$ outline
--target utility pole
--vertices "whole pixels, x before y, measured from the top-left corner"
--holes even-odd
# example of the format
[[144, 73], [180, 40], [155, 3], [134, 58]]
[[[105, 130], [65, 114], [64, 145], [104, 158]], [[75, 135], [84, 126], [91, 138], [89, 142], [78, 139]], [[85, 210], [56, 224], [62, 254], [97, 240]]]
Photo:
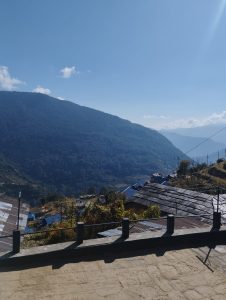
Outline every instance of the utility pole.
[[180, 157], [178, 155], [177, 157], [177, 169], [179, 169], [180, 161]]
[[63, 214], [63, 204], [61, 203], [60, 207], [61, 209], [61, 213], [60, 211], [61, 217], [61, 222], [62, 224]]
[[207, 156], [207, 167], [209, 162], [208, 160], [209, 156], [208, 158], [208, 153]]
[[73, 226], [73, 222], [74, 212], [75, 214], [74, 209], [74, 202], [72, 202], [71, 213], [71, 227]]
[[219, 211], [219, 198], [220, 190], [218, 185], [217, 190], [217, 214]]
[[19, 223], [20, 213], [21, 199], [22, 194], [21, 191], [20, 191], [18, 195], [18, 208], [17, 213], [18, 211], [17, 220], [17, 231], [19, 228]]

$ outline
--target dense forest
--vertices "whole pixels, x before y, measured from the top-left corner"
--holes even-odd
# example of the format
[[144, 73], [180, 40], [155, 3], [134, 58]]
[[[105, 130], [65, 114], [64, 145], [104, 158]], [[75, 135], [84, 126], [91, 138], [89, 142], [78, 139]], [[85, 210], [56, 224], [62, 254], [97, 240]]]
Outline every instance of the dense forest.
[[156, 171], [167, 173], [176, 167], [178, 157], [181, 159], [186, 158], [184, 154], [172, 145], [167, 139], [157, 132], [112, 115], [78, 105], [68, 101], [61, 101], [43, 94], [19, 92], [0, 92], [0, 156], [15, 167], [17, 171], [30, 180], [45, 186], [50, 190], [67, 194], [80, 192], [91, 186], [99, 187], [132, 182], [137, 178], [148, 175]]

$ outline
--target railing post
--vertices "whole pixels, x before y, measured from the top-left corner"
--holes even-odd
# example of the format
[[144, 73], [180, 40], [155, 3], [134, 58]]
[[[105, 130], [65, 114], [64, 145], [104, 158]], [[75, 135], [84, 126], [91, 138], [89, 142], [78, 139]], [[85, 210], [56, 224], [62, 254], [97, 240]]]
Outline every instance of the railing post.
[[123, 218], [122, 221], [122, 238], [127, 239], [129, 236], [129, 218]]
[[19, 253], [20, 251], [20, 230], [13, 230], [13, 253]]
[[83, 243], [84, 237], [84, 223], [82, 222], [77, 222], [77, 241], [79, 244]]
[[221, 212], [213, 212], [213, 229], [218, 230], [220, 229], [221, 225]]
[[170, 214], [168, 215], [167, 216], [167, 233], [169, 234], [173, 234], [174, 232], [174, 215]]

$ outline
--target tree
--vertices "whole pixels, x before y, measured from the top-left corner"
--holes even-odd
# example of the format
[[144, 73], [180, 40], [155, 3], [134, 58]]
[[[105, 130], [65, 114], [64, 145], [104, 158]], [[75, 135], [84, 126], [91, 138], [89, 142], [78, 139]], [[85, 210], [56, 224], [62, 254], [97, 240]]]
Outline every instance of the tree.
[[108, 191], [106, 187], [101, 187], [99, 191], [100, 196], [101, 195], [105, 195], [103, 196], [107, 195]]
[[189, 167], [190, 165], [190, 161], [188, 160], [182, 160], [180, 163], [179, 167], [177, 171], [177, 175], [180, 176], [188, 174]]
[[217, 162], [218, 164], [225, 161], [224, 160], [223, 158], [219, 158], [218, 160], [217, 158]]
[[160, 210], [159, 206], [155, 205], [150, 205], [144, 212], [144, 218], [148, 218], [146, 219], [153, 218], [159, 218], [160, 216]]
[[112, 191], [109, 191], [106, 196], [106, 199], [108, 203], [111, 203], [117, 200], [117, 196], [116, 192]]
[[125, 210], [125, 209], [124, 205], [123, 200], [118, 200], [114, 202], [110, 205], [110, 212], [113, 220], [118, 221], [119, 221], [123, 218]]
[[110, 207], [108, 206], [101, 205], [97, 203], [92, 203], [87, 207], [86, 207], [83, 218], [84, 218], [84, 222], [89, 224], [102, 223], [109, 222], [113, 220], [112, 215], [111, 217]]

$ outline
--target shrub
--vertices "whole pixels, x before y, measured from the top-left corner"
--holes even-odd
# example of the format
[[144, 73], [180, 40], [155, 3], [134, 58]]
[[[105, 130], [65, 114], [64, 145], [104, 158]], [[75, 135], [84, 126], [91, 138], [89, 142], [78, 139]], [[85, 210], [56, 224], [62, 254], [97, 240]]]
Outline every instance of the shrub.
[[159, 206], [155, 205], [150, 205], [144, 212], [143, 216], [148, 219], [151, 218], [159, 218], [160, 216], [160, 210]]

